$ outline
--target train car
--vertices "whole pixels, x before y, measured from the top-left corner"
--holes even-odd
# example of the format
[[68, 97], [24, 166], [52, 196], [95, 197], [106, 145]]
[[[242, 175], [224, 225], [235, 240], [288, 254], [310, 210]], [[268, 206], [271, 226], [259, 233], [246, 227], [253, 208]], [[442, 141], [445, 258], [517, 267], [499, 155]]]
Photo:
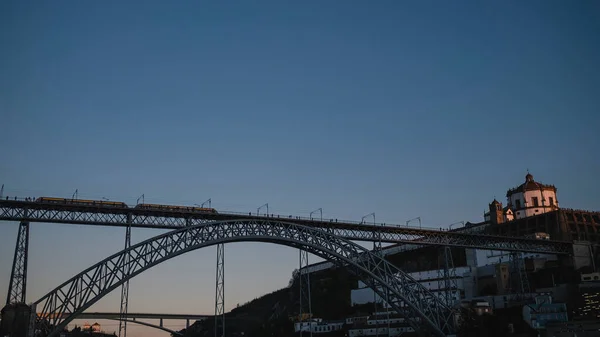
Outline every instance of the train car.
[[195, 212], [208, 213], [217, 214], [218, 212], [213, 208], [207, 208], [187, 206], [166, 205], [156, 204], [139, 204], [134, 208], [141, 209], [166, 210], [173, 211], [182, 211]]
[[75, 199], [62, 198], [48, 197], [41, 197], [36, 199], [36, 202], [41, 203], [46, 203], [68, 205], [76, 205], [99, 206], [107, 207], [124, 208], [128, 208], [127, 204], [123, 202], [113, 201], [97, 200]]

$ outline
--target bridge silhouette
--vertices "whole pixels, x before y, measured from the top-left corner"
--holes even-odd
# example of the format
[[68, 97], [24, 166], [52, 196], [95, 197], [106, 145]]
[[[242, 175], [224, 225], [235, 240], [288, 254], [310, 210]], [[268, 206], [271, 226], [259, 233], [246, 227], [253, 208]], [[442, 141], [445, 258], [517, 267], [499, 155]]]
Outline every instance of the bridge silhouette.
[[[129, 322], [165, 331], [171, 334], [183, 336], [180, 332], [164, 327], [163, 322], [165, 320], [186, 320], [186, 328], [188, 328], [190, 320], [202, 320], [208, 318], [214, 318], [214, 315], [181, 314], [163, 313], [136, 313], [128, 312], [126, 320]], [[121, 321], [124, 320], [120, 312], [83, 312], [78, 315], [76, 319], [101, 319]], [[39, 319], [54, 317], [60, 315], [51, 313], [49, 314], [37, 313], [38, 320]], [[159, 320], [159, 325], [142, 321], [138, 321], [138, 319], [146, 319]], [[64, 313], [59, 316], [62, 318], [68, 318], [69, 314]]]
[[[221, 249], [226, 242], [266, 242], [289, 246], [320, 257], [346, 268], [369, 286], [396, 311], [404, 315], [413, 329], [435, 336], [453, 335], [456, 331], [455, 320], [456, 312], [445, 302], [407, 274], [385, 260], [377, 250], [371, 251], [352, 241], [361, 241], [460, 247], [479, 249], [573, 255], [573, 243], [468, 233], [457, 231], [442, 231], [425, 228], [358, 222], [292, 217], [279, 217], [271, 214], [195, 212], [191, 210], [139, 209], [134, 208], [120, 209], [103, 205], [80, 205], [66, 202], [62, 204], [47, 204], [26, 200], [0, 200], [0, 220], [20, 222], [7, 301], [7, 305], [25, 303], [29, 226], [30, 222], [61, 223], [127, 227], [125, 249], [108, 257], [68, 280], [31, 305], [32, 313], [41, 308], [38, 319], [31, 319], [29, 326], [30, 335], [35, 329], [42, 330], [49, 336], [55, 336], [71, 321], [79, 317], [87, 308], [118, 287], [122, 286], [122, 305], [119, 320], [127, 320], [127, 292], [129, 280], [146, 270], [169, 259], [194, 250], [214, 245]], [[128, 245], [131, 227], [171, 229], [172, 231], [154, 237], [135, 245]], [[223, 302], [219, 303], [218, 289], [215, 318], [224, 315]]]

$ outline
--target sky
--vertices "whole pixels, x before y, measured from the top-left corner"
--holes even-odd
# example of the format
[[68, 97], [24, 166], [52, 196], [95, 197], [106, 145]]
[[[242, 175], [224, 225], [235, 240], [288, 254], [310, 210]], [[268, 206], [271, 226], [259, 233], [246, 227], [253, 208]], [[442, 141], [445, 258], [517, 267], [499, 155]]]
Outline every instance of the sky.
[[[187, 205], [211, 199], [215, 209], [248, 212], [268, 202], [271, 214], [304, 215], [323, 207], [323, 217], [354, 220], [375, 211], [377, 222], [398, 223], [420, 216], [424, 226], [445, 227], [458, 221], [481, 222], [488, 203], [495, 198], [504, 203], [506, 190], [522, 183], [528, 168], [536, 180], [557, 185], [560, 206], [600, 211], [600, 158], [598, 154], [600, 117], [600, 4], [596, 1], [361, 1], [164, 2], [104, 1], [1, 1], [0, 5], [0, 179], [5, 195], [70, 197], [77, 188], [79, 198], [108, 198], [134, 204], [143, 193], [146, 202]], [[123, 247], [125, 229], [36, 223], [31, 226], [28, 301], [34, 301], [67, 279]], [[155, 267], [130, 281], [130, 312], [214, 313], [215, 247], [195, 251]], [[273, 244], [239, 243], [226, 245], [226, 309], [286, 286], [298, 262], [298, 251]], [[0, 223], [0, 289], [7, 289], [18, 223]], [[119, 311], [119, 294], [116, 290], [87, 311]], [[129, 330], [129, 336], [167, 336], [161, 332], [139, 328]], [[164, 232], [134, 229], [134, 243]], [[6, 291], [0, 291], [0, 300], [4, 304]]]

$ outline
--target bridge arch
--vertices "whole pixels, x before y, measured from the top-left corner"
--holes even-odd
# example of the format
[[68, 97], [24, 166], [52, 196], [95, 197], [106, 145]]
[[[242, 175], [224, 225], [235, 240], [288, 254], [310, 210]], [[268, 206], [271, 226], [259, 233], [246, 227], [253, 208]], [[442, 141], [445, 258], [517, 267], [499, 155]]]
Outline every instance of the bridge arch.
[[414, 279], [376, 254], [357, 244], [320, 229], [270, 219], [260, 220], [251, 219], [217, 222], [187, 227], [156, 236], [110, 256], [78, 274], [56, 288], [34, 303], [32, 310], [42, 307], [41, 315], [52, 328], [48, 336], [53, 337], [82, 312], [123, 283], [150, 268], [169, 259], [194, 250], [222, 243], [253, 241], [274, 243], [304, 250], [330, 261], [337, 265], [346, 267], [383, 298], [387, 289], [388, 303], [393, 309], [405, 315], [409, 324], [417, 331], [423, 331], [436, 336], [443, 336], [454, 331], [453, 312], [435, 295]]
[[183, 336], [183, 334], [177, 331], [173, 330], [170, 329], [163, 326], [158, 325], [146, 322], [136, 320], [132, 319], [113, 318], [109, 318], [108, 320], [119, 321], [124, 321], [145, 326], [164, 331], [165, 332], [172, 334], [170, 335]]

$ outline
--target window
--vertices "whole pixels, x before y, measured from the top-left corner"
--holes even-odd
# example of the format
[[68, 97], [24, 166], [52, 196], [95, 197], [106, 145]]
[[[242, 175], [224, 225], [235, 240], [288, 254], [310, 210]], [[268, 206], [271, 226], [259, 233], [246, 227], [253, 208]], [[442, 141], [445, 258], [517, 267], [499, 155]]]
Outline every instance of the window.
[[519, 199], [515, 201], [516, 208], [519, 209], [521, 208], [521, 203]]
[[553, 197], [549, 197], [549, 202], [552, 207], [554, 205], [554, 201]]
[[539, 205], [539, 202], [538, 197], [532, 197], [533, 206], [536, 207], [540, 206]]

